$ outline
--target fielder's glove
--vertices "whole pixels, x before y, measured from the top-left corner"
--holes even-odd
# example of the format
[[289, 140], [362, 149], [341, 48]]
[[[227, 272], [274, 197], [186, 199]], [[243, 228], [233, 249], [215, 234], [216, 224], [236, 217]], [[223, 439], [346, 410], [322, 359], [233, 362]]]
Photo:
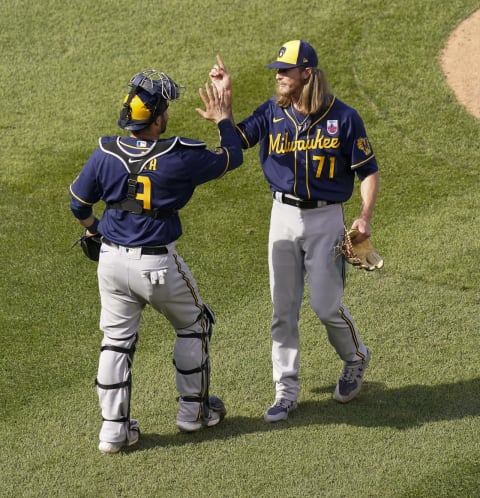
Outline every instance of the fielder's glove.
[[355, 229], [345, 230], [345, 235], [343, 240], [340, 245], [340, 253], [345, 259], [349, 263], [358, 269], [363, 269], [369, 271], [371, 271], [382, 268], [384, 264], [383, 258], [376, 252], [370, 239], [369, 238], [355, 244], [355, 239], [359, 232]]
[[86, 257], [93, 261], [99, 261], [100, 248], [102, 243], [101, 240], [101, 234], [99, 233], [92, 235], [86, 235], [86, 231], [72, 246], [72, 248], [79, 243]]

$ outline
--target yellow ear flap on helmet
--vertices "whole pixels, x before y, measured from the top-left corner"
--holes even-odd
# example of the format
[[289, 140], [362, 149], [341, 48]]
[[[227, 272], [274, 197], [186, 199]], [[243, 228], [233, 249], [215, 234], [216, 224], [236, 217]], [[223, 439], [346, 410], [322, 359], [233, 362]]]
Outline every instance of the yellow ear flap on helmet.
[[[130, 117], [132, 120], [139, 121], [149, 120], [151, 116], [151, 112], [145, 105], [138, 95], [135, 95], [131, 100], [129, 105], [131, 109], [130, 113]], [[124, 105], [128, 100], [129, 96], [127, 95], [124, 100]]]

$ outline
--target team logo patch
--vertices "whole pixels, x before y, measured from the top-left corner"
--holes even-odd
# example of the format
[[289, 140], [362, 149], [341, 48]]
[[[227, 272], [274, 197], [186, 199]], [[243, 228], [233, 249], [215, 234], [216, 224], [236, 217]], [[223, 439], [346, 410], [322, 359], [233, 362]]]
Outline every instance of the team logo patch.
[[364, 154], [368, 156], [372, 153], [372, 149], [370, 144], [368, 138], [364, 137], [363, 138], [359, 138], [357, 141], [357, 148], [363, 152], [364, 152]]
[[327, 120], [327, 132], [331, 135], [333, 135], [337, 133], [338, 131], [338, 120]]

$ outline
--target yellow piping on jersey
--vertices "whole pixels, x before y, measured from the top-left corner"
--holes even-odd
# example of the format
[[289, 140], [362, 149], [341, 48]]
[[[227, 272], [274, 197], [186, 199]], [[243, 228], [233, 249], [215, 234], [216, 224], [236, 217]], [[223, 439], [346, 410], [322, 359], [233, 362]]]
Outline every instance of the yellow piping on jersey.
[[219, 147], [216, 149], [217, 153], [222, 153], [226, 154], [227, 158], [226, 162], [226, 166], [219, 178], [225, 175], [227, 172], [229, 168], [230, 162], [230, 156], [229, 151], [227, 148], [223, 147]]
[[[340, 140], [339, 138], [323, 140], [324, 136], [320, 134], [320, 130], [317, 130], [317, 135], [315, 139], [309, 139], [310, 130], [328, 114], [336, 101], [336, 97], [334, 95], [328, 107], [323, 114], [308, 127], [307, 132], [307, 138], [306, 143], [311, 145], [307, 145], [304, 150], [317, 148], [320, 140], [320, 145], [318, 148], [340, 148]], [[309, 167], [308, 161], [309, 157], [306, 153], [305, 176], [305, 184], [307, 192], [307, 199], [311, 199], [309, 184]], [[294, 193], [297, 194], [296, 189], [296, 154], [297, 150], [295, 147], [295, 158]], [[297, 129], [297, 139], [298, 137], [298, 127], [296, 122], [287, 111], [287, 116], [293, 121]], [[314, 145], [312, 145], [312, 140], [314, 140]], [[333, 140], [330, 144], [329, 140]]]
[[235, 126], [236, 131], [240, 134], [242, 139], [247, 146], [248, 149], [249, 147], [250, 149], [251, 145], [246, 136], [241, 129], [237, 126]]
[[[307, 199], [311, 199], [311, 195], [309, 185], [309, 154], [305, 153], [305, 185], [307, 193]], [[309, 140], [309, 136], [310, 128], [307, 132], [307, 143]], [[296, 158], [296, 153], [295, 156]]]
[[369, 161], [373, 158], [375, 157], [374, 153], [367, 158], [359, 163], [357, 163], [353, 165], [351, 165], [351, 169], [353, 169], [357, 168], [365, 163]]
[[96, 203], [89, 202], [82, 199], [75, 194], [72, 189], [72, 185], [69, 186], [69, 191], [72, 196], [77, 200], [83, 204], [90, 206], [92, 206]]

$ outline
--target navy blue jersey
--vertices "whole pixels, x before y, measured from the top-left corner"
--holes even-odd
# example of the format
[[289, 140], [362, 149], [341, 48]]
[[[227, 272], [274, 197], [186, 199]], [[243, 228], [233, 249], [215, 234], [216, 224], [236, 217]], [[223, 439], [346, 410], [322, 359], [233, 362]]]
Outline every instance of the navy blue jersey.
[[303, 117], [291, 107], [283, 108], [277, 105], [273, 97], [260, 106], [247, 118], [237, 125], [237, 130], [242, 139], [242, 147], [249, 148], [259, 143], [260, 160], [266, 178], [270, 185], [271, 190], [291, 194], [303, 199], [345, 202], [352, 196], [355, 174], [361, 179], [379, 170], [362, 120], [356, 111], [336, 98], [333, 99], [327, 110], [319, 114]]
[[[98, 228], [101, 234], [112, 242], [129, 247], [165, 245], [178, 239], [182, 232], [181, 222], [177, 211], [184, 207], [193, 195], [196, 186], [220, 177], [228, 171], [236, 168], [242, 163], [243, 157], [240, 140], [231, 122], [225, 119], [218, 124], [221, 137], [221, 146], [214, 150], [207, 149], [205, 143], [181, 137], [176, 137], [155, 141], [146, 141], [131, 137], [104, 137], [100, 139], [100, 145], [89, 158], [78, 176], [70, 186], [71, 202], [70, 207], [75, 217], [82, 220], [88, 218], [92, 212], [92, 206], [102, 199], [107, 204], [118, 203], [127, 197], [128, 185], [130, 174], [128, 163], [134, 164], [160, 141], [164, 146], [158, 154], [149, 157], [138, 173], [136, 198], [145, 210], [172, 212], [172, 215], [155, 219], [151, 217], [135, 214], [122, 209], [105, 209]], [[129, 156], [128, 160], [123, 160], [107, 150], [106, 143], [116, 141], [121, 150]]]

